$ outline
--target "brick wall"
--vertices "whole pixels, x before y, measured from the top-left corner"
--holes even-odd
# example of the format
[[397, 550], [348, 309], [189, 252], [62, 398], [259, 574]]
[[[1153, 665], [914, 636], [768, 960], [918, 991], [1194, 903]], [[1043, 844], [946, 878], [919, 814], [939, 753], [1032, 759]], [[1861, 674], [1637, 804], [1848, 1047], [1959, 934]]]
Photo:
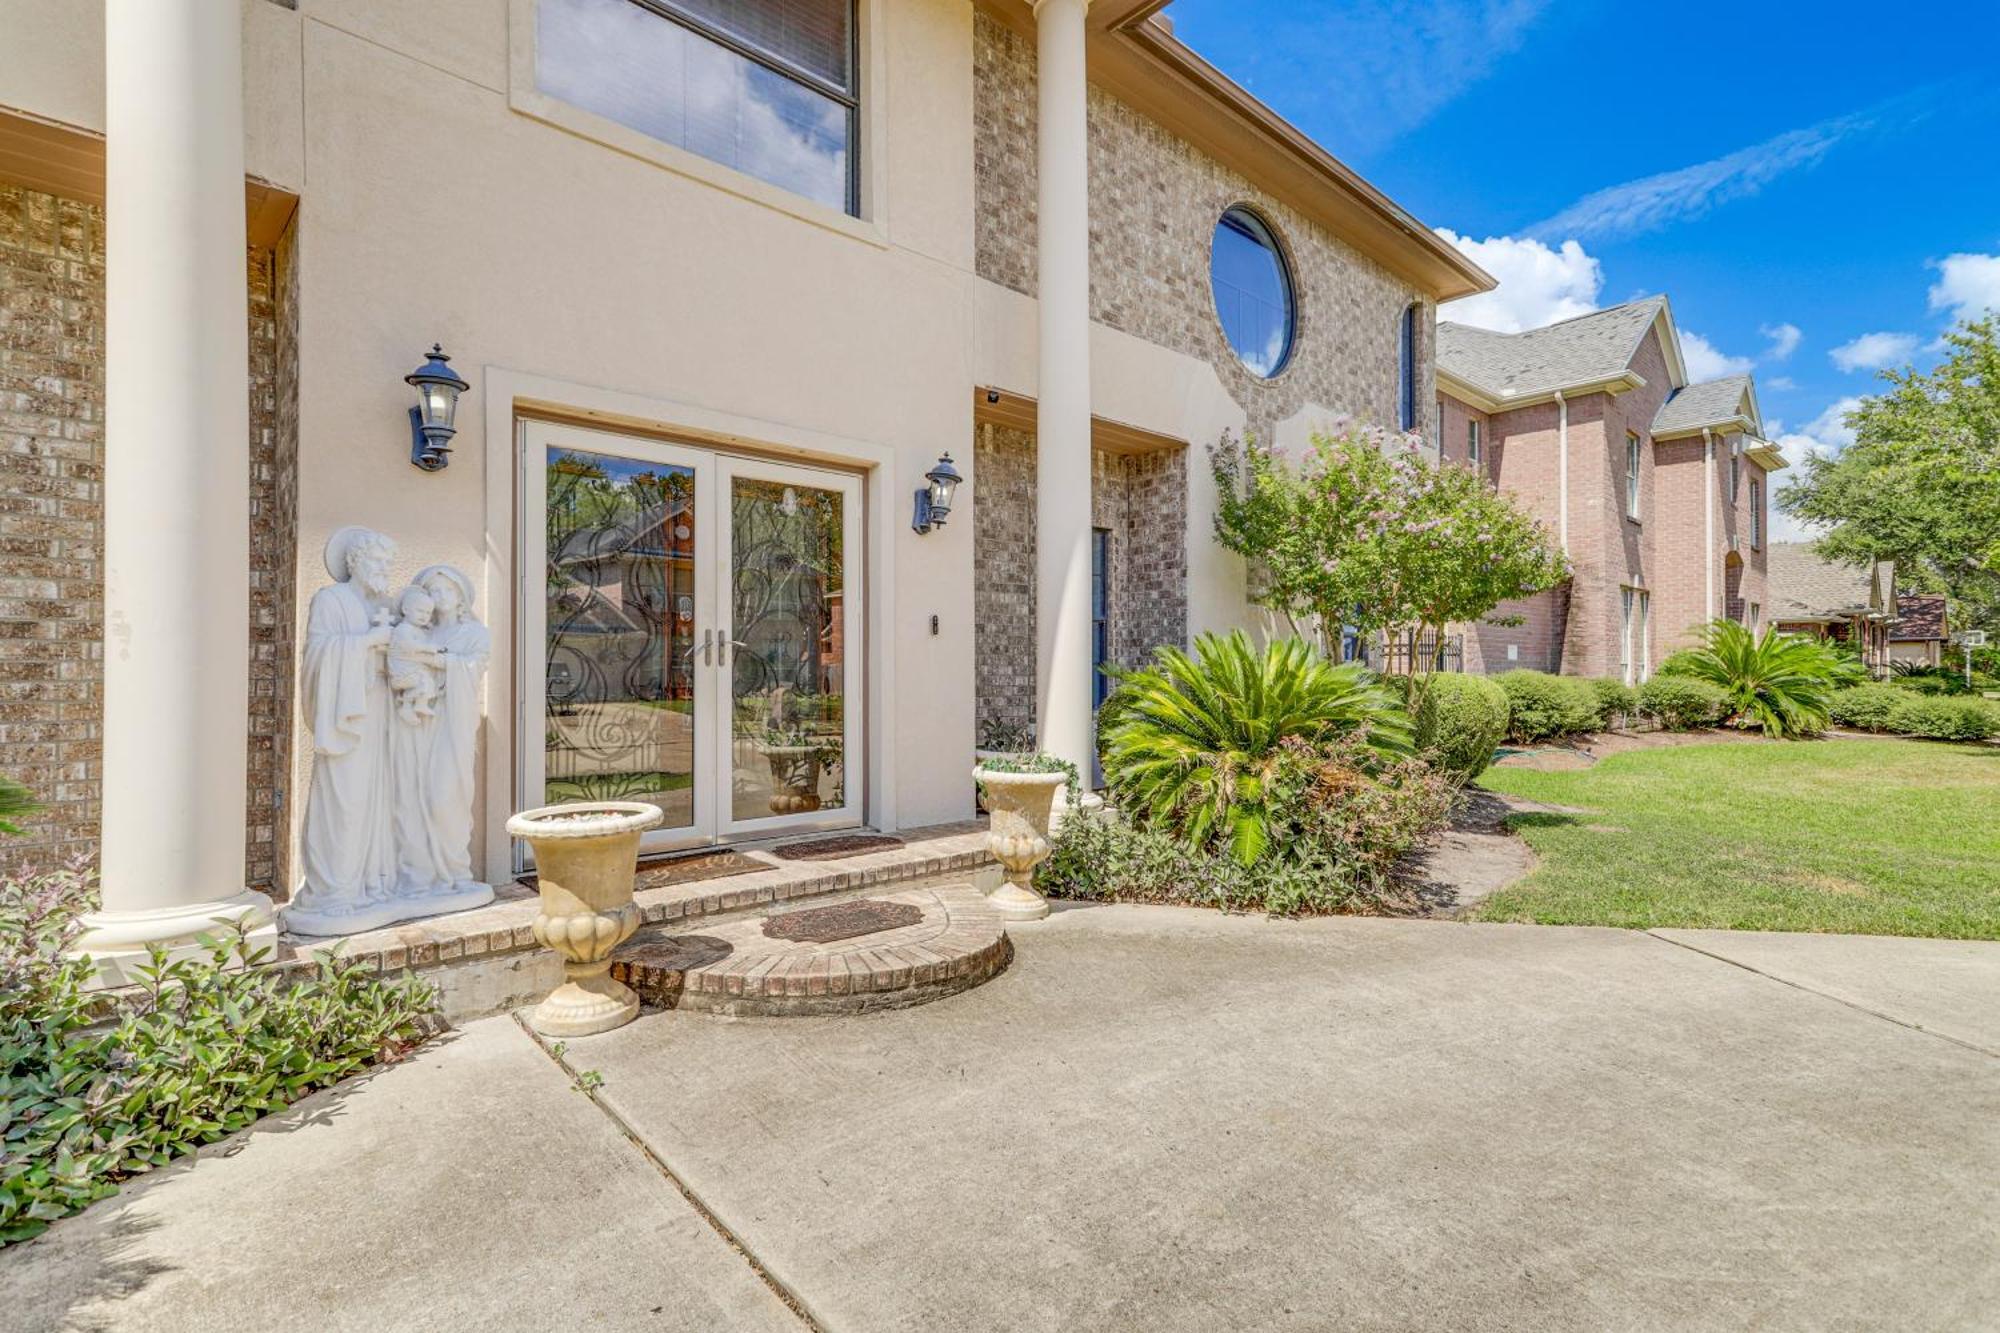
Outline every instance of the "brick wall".
[[[979, 729], [995, 723], [1016, 729], [1033, 725], [1036, 709], [1035, 436], [1026, 432], [984, 423], [976, 429], [971, 489], [975, 544], [975, 685]], [[1161, 644], [1185, 644], [1187, 636], [1185, 534], [1187, 519], [1187, 451], [1127, 454], [1093, 450], [1092, 524], [1111, 533], [1108, 602], [1111, 658], [1122, 665], [1137, 665]]]
[[[0, 184], [0, 563], [0, 772], [25, 783], [46, 808], [28, 821], [26, 837], [0, 841], [0, 870], [43, 866], [96, 850], [101, 782], [104, 314], [103, 214], [95, 206]], [[246, 701], [246, 766], [250, 784], [245, 883], [270, 890], [284, 883], [282, 799], [289, 738], [293, 608], [296, 311], [289, 295], [290, 245], [277, 252], [253, 247], [246, 258], [250, 303], [252, 697]]]
[[[1211, 363], [1246, 414], [1249, 432], [1270, 442], [1276, 425], [1309, 404], [1390, 426], [1396, 424], [1399, 320], [1406, 305], [1420, 300], [1419, 428], [1427, 440], [1434, 434], [1434, 307], [1404, 282], [1233, 171], [1095, 87], [1089, 97], [1091, 312], [1096, 321]], [[983, 13], [975, 16], [976, 271], [983, 277], [1032, 296], [1035, 282], [1036, 166], [1035, 52], [1029, 42]], [[1276, 378], [1263, 379], [1246, 370], [1227, 346], [1215, 313], [1208, 276], [1213, 231], [1225, 208], [1249, 204], [1265, 218], [1287, 252], [1297, 290], [1297, 331], [1291, 360]]]

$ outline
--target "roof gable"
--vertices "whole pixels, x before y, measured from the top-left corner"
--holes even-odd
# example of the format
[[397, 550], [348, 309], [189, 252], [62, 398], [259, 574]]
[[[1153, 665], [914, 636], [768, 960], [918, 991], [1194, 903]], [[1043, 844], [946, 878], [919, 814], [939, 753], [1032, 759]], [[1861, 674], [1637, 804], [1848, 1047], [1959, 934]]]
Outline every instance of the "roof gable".
[[1659, 325], [1661, 347], [1673, 384], [1684, 384], [1686, 375], [1666, 296], [1654, 296], [1517, 333], [1501, 333], [1446, 321], [1438, 322], [1438, 368], [1505, 406], [1627, 377], [1629, 388], [1645, 382], [1631, 366], [1648, 332]]
[[1809, 542], [1777, 542], [1767, 547], [1767, 584], [1770, 601], [1769, 619], [1776, 621], [1839, 619], [1851, 614], [1890, 614], [1892, 605], [1886, 591], [1893, 586], [1893, 568], [1880, 560], [1866, 565], [1848, 565], [1826, 560], [1817, 554]]
[[1946, 625], [1947, 609], [1946, 597], [1941, 594], [1902, 594], [1897, 597], [1898, 618], [1891, 630], [1891, 638], [1901, 640], [1941, 640], [1947, 637]]
[[1751, 378], [1748, 374], [1738, 374], [1679, 388], [1664, 401], [1652, 424], [1652, 433], [1656, 438], [1694, 432], [1708, 428], [1747, 429], [1749, 433], [1761, 436], [1762, 426]]

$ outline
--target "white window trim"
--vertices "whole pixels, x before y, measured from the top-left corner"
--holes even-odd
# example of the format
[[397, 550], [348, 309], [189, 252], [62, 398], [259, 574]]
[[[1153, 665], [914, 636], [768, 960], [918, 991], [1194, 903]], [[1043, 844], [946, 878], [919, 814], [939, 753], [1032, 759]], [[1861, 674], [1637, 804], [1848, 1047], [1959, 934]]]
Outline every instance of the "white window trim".
[[862, 155], [857, 185], [857, 216], [818, 202], [543, 93], [536, 82], [536, 0], [509, 0], [509, 58], [508, 103], [512, 110], [611, 149], [825, 229], [882, 248], [888, 248], [886, 172], [886, 92], [882, 0], [856, 0], [860, 61], [855, 151]]
[[1625, 516], [1632, 521], [1642, 521], [1642, 470], [1644, 450], [1643, 443], [1637, 433], [1628, 431], [1626, 439]]
[[1483, 463], [1484, 453], [1484, 441], [1479, 418], [1467, 417], [1467, 437], [1468, 461], [1475, 463]]

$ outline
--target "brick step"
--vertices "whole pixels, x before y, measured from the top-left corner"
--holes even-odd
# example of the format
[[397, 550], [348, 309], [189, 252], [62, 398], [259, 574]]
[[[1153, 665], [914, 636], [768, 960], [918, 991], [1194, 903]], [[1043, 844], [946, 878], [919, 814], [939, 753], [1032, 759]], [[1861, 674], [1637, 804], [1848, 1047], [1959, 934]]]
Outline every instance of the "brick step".
[[964, 882], [861, 894], [803, 907], [787, 904], [725, 921], [703, 921], [700, 930], [644, 930], [614, 956], [611, 975], [631, 986], [650, 1006], [731, 1015], [795, 1016], [858, 1012], [923, 1004], [980, 985], [1005, 969], [1013, 954], [1003, 923], [979, 890]]

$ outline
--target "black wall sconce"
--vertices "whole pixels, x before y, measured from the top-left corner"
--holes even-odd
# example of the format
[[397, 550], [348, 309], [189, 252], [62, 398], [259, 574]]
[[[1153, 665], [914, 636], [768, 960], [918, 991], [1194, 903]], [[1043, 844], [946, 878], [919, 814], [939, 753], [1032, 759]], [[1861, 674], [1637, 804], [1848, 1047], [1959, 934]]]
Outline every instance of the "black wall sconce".
[[921, 535], [943, 526], [953, 503], [955, 491], [962, 478], [953, 465], [950, 455], [947, 451], [925, 476], [928, 485], [915, 491], [915, 506], [912, 526], [914, 531]]
[[431, 472], [443, 470], [449, 462], [449, 442], [455, 433], [454, 421], [456, 405], [460, 395], [470, 385], [449, 368], [449, 356], [443, 353], [440, 344], [434, 344], [424, 364], [404, 379], [417, 390], [419, 404], [409, 410], [412, 433], [411, 462], [419, 468]]

